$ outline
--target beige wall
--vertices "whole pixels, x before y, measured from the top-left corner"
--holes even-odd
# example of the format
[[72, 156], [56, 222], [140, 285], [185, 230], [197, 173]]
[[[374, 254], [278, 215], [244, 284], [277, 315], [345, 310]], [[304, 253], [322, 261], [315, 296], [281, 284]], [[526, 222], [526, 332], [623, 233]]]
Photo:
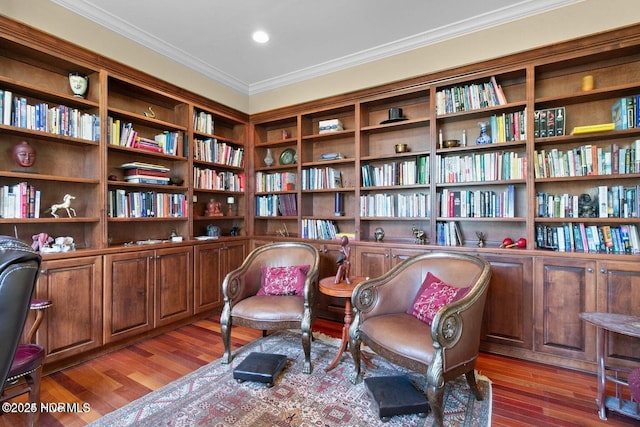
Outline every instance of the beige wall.
[[128, 64], [157, 77], [241, 111], [251, 114], [324, 97], [369, 87], [492, 58], [589, 34], [640, 22], [640, 10], [637, 6], [637, 0], [584, 0], [563, 8], [415, 50], [399, 55], [282, 88], [248, 97], [233, 90], [213, 82], [205, 77], [72, 13], [48, 0], [0, 0], [0, 12], [4, 15], [85, 47], [122, 63]]

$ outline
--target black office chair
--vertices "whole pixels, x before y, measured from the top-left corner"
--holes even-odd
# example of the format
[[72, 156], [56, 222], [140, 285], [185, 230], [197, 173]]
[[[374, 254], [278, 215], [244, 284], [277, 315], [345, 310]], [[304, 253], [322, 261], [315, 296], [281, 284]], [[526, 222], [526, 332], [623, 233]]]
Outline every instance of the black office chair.
[[[21, 339], [29, 310], [41, 263], [41, 256], [32, 250], [30, 246], [16, 239], [6, 236], [0, 236], [0, 336], [3, 340], [0, 350], [0, 401], [4, 402], [18, 395], [29, 392], [29, 403], [40, 404], [39, 393], [41, 372], [44, 359], [44, 349], [40, 346], [33, 344], [20, 344]], [[26, 379], [27, 387], [18, 392], [4, 393], [22, 378]], [[39, 406], [38, 411], [30, 412], [27, 417], [28, 426], [38, 425], [39, 411]]]

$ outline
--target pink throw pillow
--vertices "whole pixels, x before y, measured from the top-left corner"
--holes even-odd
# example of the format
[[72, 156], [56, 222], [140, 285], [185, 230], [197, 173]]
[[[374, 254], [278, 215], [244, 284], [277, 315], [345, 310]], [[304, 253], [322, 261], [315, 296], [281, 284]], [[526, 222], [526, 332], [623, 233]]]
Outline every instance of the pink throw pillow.
[[411, 307], [407, 312], [430, 326], [438, 310], [443, 306], [451, 303], [465, 296], [471, 288], [460, 288], [454, 287], [445, 283], [430, 272], [429, 271]]
[[274, 267], [261, 267], [262, 276], [260, 289], [256, 295], [303, 295], [306, 276], [310, 269], [310, 265], [302, 265], [298, 266]]

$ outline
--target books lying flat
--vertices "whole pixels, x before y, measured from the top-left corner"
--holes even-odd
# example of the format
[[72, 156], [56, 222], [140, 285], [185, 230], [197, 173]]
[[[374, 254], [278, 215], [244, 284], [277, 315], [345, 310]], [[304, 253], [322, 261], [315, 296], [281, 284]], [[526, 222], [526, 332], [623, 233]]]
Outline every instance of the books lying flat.
[[602, 123], [604, 124], [599, 124], [573, 127], [572, 135], [583, 134], [597, 132], [611, 131], [615, 129], [614, 123]]
[[160, 177], [148, 175], [132, 175], [127, 177], [126, 175], [125, 180], [130, 183], [143, 184], [147, 184], [168, 185], [171, 178], [165, 177]]
[[322, 161], [331, 160], [343, 159], [345, 158], [343, 154], [341, 153], [337, 153], [333, 152], [335, 153], [322, 153], [320, 157]]
[[141, 162], [131, 162], [129, 163], [125, 163], [120, 166], [123, 169], [142, 169], [160, 171], [169, 172], [170, 169], [161, 165], [147, 163]]

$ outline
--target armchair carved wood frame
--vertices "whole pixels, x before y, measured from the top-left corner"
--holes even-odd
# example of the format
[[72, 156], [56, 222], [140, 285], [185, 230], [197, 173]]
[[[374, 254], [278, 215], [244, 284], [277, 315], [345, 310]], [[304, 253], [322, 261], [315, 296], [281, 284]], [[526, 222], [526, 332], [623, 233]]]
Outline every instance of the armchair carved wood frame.
[[[229, 364], [232, 360], [231, 345], [231, 329], [233, 324], [262, 330], [264, 336], [269, 330], [300, 329], [302, 333], [302, 345], [305, 357], [304, 372], [311, 373], [310, 349], [312, 337], [312, 326], [315, 319], [315, 310], [318, 288], [319, 251], [313, 246], [302, 242], [279, 242], [261, 246], [253, 250], [238, 268], [225, 277], [222, 287], [224, 302], [221, 318], [221, 333], [225, 350], [222, 361]], [[304, 292], [302, 296], [256, 296], [261, 284], [261, 267], [295, 266], [296, 265], [310, 265], [304, 285]]]
[[[350, 329], [350, 346], [356, 369], [351, 379], [354, 384], [361, 380], [360, 346], [363, 341], [377, 354], [396, 364], [425, 375], [426, 379], [426, 392], [434, 417], [435, 425], [441, 426], [443, 421], [443, 396], [446, 382], [464, 374], [471, 389], [478, 400], [482, 400], [483, 396], [476, 382], [474, 367], [479, 351], [482, 318], [491, 272], [489, 263], [480, 257], [455, 253], [425, 253], [407, 259], [380, 277], [364, 281], [355, 288], [352, 297], [355, 316]], [[440, 308], [430, 326], [408, 313], [428, 271], [449, 285], [462, 288], [471, 286], [469, 292], [462, 298]]]

